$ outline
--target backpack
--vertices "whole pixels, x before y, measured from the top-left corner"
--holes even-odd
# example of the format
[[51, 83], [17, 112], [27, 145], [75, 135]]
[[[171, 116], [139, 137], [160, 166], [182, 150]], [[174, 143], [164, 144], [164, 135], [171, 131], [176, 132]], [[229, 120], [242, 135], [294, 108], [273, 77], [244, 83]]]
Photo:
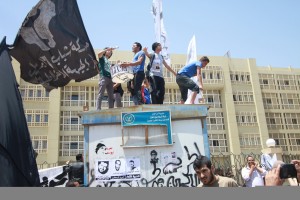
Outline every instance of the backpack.
[[150, 61], [147, 66], [146, 77], [150, 77], [150, 72], [155, 56], [155, 54], [153, 54], [150, 59]]

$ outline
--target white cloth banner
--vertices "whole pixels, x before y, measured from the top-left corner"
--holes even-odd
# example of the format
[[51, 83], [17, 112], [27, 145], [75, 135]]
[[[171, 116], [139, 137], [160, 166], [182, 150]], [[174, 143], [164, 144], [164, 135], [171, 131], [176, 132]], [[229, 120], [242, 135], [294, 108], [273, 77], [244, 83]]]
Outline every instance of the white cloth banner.
[[194, 34], [192, 38], [190, 41], [187, 52], [187, 59], [186, 64], [188, 64], [192, 62], [197, 61], [197, 57], [196, 44], [196, 39]]
[[56, 167], [44, 169], [39, 170], [39, 173], [41, 185], [43, 187], [65, 187], [65, 186], [68, 181], [68, 174], [66, 170], [67, 166], [59, 166], [57, 167]]
[[171, 62], [169, 53], [168, 52], [169, 45], [168, 42], [167, 37], [167, 33], [166, 33], [163, 21], [162, 4], [162, 0], [153, 0], [152, 7], [152, 12], [154, 19], [155, 33], [156, 41], [160, 43], [162, 46], [162, 51], [161, 53], [167, 63], [170, 65]]

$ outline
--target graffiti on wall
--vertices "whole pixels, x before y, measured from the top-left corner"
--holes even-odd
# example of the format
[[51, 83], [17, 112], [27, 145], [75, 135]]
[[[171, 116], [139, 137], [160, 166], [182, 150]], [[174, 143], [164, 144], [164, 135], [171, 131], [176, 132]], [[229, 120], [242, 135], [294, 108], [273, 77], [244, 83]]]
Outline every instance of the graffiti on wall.
[[[115, 182], [117, 181], [107, 182], [98, 182], [96, 187], [196, 187], [200, 182], [198, 178], [193, 169], [193, 163], [196, 158], [201, 155], [201, 153], [196, 142], [194, 142], [194, 146], [189, 148], [190, 147], [184, 146], [186, 159], [184, 164], [182, 158], [176, 156], [176, 152], [171, 152], [169, 157], [170, 157], [171, 162], [163, 162], [162, 161], [163, 165], [159, 166], [159, 162], [158, 153], [155, 149], [150, 152], [150, 158], [149, 163], [152, 167], [151, 178], [146, 178], [142, 177], [140, 180], [130, 181], [123, 181]], [[91, 177], [90, 184], [95, 180], [94, 171], [92, 169], [90, 173]], [[161, 160], [167, 156], [162, 156]]]

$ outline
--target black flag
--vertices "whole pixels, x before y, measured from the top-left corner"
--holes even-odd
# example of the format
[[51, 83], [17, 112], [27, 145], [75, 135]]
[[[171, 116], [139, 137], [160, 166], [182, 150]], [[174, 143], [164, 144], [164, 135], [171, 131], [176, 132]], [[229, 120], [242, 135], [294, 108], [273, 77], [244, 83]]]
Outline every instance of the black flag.
[[0, 117], [0, 186], [10, 187], [33, 186], [39, 186], [40, 184], [39, 175], [36, 163], [34, 152], [31, 141], [23, 108], [22, 101], [15, 75], [12, 66], [5, 39], [0, 43]]
[[21, 27], [11, 50], [11, 55], [21, 64], [21, 77], [26, 81], [35, 84], [42, 84], [48, 90], [66, 85], [73, 79], [78, 82], [82, 81], [97, 75], [97, 70], [92, 60], [96, 60], [95, 54], [84, 26], [76, 0], [40, 0], [38, 4], [29, 12]]

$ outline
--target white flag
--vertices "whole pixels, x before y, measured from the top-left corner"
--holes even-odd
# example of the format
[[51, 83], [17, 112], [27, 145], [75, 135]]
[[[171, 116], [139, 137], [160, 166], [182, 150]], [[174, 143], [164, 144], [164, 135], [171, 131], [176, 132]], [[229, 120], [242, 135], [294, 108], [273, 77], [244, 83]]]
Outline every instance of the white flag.
[[170, 65], [171, 62], [169, 53], [168, 52], [169, 45], [168, 42], [167, 38], [167, 34], [165, 30], [163, 21], [162, 4], [162, 0], [153, 0], [152, 7], [152, 12], [154, 19], [155, 32], [156, 42], [159, 42], [162, 46], [162, 51], [161, 53], [167, 63]]
[[196, 44], [196, 39], [194, 34], [192, 38], [190, 41], [187, 52], [187, 59], [186, 64], [188, 64], [192, 62], [197, 61], [197, 57]]

